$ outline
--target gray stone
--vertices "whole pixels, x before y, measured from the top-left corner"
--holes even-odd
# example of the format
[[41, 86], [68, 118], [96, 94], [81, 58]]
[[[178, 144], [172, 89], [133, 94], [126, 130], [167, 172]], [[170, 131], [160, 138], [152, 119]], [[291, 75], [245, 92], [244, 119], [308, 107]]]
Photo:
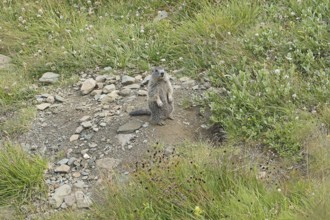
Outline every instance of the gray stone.
[[104, 83], [96, 83], [97, 87], [97, 88], [102, 89], [104, 88]]
[[92, 125], [91, 121], [85, 121], [81, 123], [81, 126], [85, 128], [89, 128], [93, 126]]
[[116, 88], [114, 84], [110, 84], [110, 85], [105, 86], [102, 91], [104, 94], [107, 94], [115, 90], [116, 90]]
[[107, 71], [111, 71], [112, 69], [112, 67], [108, 66], [109, 67], [104, 67], [104, 69], [102, 70]]
[[76, 202], [75, 196], [72, 194], [71, 195], [65, 196], [64, 199], [65, 204], [70, 207], [74, 205]]
[[53, 104], [55, 101], [55, 100], [54, 96], [48, 96], [46, 100], [47, 103], [49, 103]]
[[85, 182], [80, 180], [78, 181], [73, 185], [74, 189], [82, 189], [87, 185], [84, 183]]
[[116, 91], [113, 91], [100, 99], [101, 103], [103, 104], [107, 104], [113, 102], [117, 99], [118, 99], [119, 95], [118, 94], [118, 90], [114, 90]]
[[94, 148], [97, 147], [97, 144], [93, 142], [88, 144], [90, 148]]
[[91, 93], [92, 96], [101, 95], [102, 94], [102, 90], [100, 89], [98, 90], [93, 90]]
[[124, 86], [123, 89], [139, 89], [140, 87], [140, 85], [138, 84], [129, 84], [131, 85]]
[[10, 63], [11, 62], [11, 58], [7, 56], [0, 54], [0, 69], [6, 68]]
[[145, 85], [148, 84], [149, 81], [151, 77], [151, 75], [149, 75], [144, 78], [144, 79], [141, 83], [141, 85]]
[[64, 198], [71, 193], [71, 186], [67, 184], [64, 184], [55, 190], [54, 194], [50, 200], [50, 204], [55, 208], [59, 208], [63, 202]]
[[121, 161], [122, 160], [111, 158], [104, 158], [96, 160], [96, 166], [99, 168], [105, 169], [109, 171], [111, 171], [118, 166]]
[[138, 90], [137, 94], [140, 96], [147, 96], [148, 92], [145, 90]]
[[80, 121], [78, 122], [84, 122], [90, 119], [92, 117], [90, 116], [86, 115], [84, 116], [78, 120]]
[[75, 191], [75, 196], [78, 209], [79, 208], [89, 208], [92, 204], [92, 202], [90, 198], [81, 191], [77, 191], [76, 193]]
[[135, 82], [135, 78], [125, 75], [123, 75], [121, 79], [121, 83], [124, 85], [134, 84], [133, 83]]
[[80, 126], [78, 127], [77, 128], [75, 131], [76, 134], [80, 134], [84, 129], [84, 127]]
[[95, 80], [97, 81], [95, 82], [105, 82], [107, 78], [107, 75], [100, 75], [96, 76]]
[[154, 22], [158, 22], [168, 17], [168, 13], [165, 11], [158, 11], [158, 15], [154, 18]]
[[41, 104], [40, 104], [36, 106], [38, 110], [41, 110], [42, 111], [50, 107], [52, 105], [49, 103], [43, 103]]
[[74, 178], [77, 178], [81, 176], [80, 172], [73, 172], [72, 175]]
[[70, 159], [65, 158], [57, 162], [58, 166], [59, 165], [67, 164], [69, 160]]
[[79, 139], [79, 135], [77, 134], [75, 134], [70, 137], [70, 142], [75, 141]]
[[83, 158], [86, 159], [90, 159], [90, 157], [86, 152], [84, 155], [83, 153]]
[[118, 140], [122, 147], [123, 147], [129, 143], [130, 143], [130, 141], [136, 136], [133, 134], [119, 134], [116, 136]]
[[67, 163], [69, 166], [73, 164], [77, 159], [75, 157], [71, 157], [68, 161]]
[[90, 78], [86, 80], [82, 83], [81, 89], [80, 89], [82, 94], [84, 95], [88, 94], [94, 89], [96, 85], [96, 81], [94, 79]]
[[55, 100], [59, 102], [63, 102], [66, 100], [64, 98], [58, 95], [55, 95]]
[[57, 173], [68, 173], [70, 170], [70, 166], [63, 164], [58, 167], [54, 169], [56, 170], [53, 170]]
[[82, 149], [80, 153], [83, 155], [85, 154], [90, 150], [88, 149], [84, 149], [83, 151]]
[[127, 88], [122, 89], [119, 93], [119, 95], [124, 96], [129, 96], [131, 92], [131, 89]]
[[48, 84], [54, 83], [58, 81], [60, 75], [56, 73], [51, 72], [47, 72], [43, 74], [41, 78], [39, 78], [39, 82], [46, 83], [50, 83]]
[[142, 124], [142, 122], [136, 120], [132, 120], [123, 125], [118, 128], [117, 133], [121, 133], [125, 134], [132, 133], [140, 128], [141, 128]]

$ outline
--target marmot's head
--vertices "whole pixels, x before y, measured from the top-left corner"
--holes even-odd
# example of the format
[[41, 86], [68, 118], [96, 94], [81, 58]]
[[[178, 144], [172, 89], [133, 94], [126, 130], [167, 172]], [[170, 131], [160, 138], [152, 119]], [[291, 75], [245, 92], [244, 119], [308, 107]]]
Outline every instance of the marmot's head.
[[165, 68], [158, 67], [154, 67], [152, 70], [152, 79], [157, 80], [162, 80], [166, 77], [166, 73], [164, 69]]

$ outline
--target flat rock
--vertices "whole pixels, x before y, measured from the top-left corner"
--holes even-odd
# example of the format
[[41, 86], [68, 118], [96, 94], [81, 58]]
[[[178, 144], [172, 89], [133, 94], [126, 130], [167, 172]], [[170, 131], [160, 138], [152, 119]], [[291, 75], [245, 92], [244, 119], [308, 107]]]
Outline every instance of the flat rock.
[[121, 79], [121, 81], [122, 85], [126, 85], [133, 84], [135, 82], [135, 78], [125, 75], [123, 75]]
[[148, 77], [147, 75], [141, 83], [141, 85], [145, 85], [148, 84], [149, 80], [151, 79], [151, 75], [148, 75]]
[[168, 13], [165, 11], [158, 11], [158, 15], [154, 18], [154, 22], [158, 22], [168, 17]]
[[68, 173], [70, 170], [70, 166], [66, 165], [67, 164], [63, 164], [58, 167], [54, 169], [56, 170], [53, 170], [57, 173]]
[[105, 169], [109, 171], [111, 171], [118, 166], [121, 161], [122, 160], [111, 158], [104, 158], [96, 160], [96, 166], [99, 168]]
[[41, 78], [39, 78], [39, 82], [46, 83], [50, 83], [48, 84], [54, 83], [58, 81], [60, 75], [56, 73], [51, 72], [47, 72], [43, 74]]
[[53, 96], [48, 96], [46, 100], [47, 103], [49, 103], [53, 104], [55, 101], [55, 97]]
[[145, 90], [138, 90], [137, 94], [140, 96], [147, 96], [148, 92]]
[[64, 198], [69, 195], [70, 195], [71, 191], [71, 186], [67, 184], [64, 184], [55, 190], [54, 194], [50, 200], [50, 204], [55, 208], [56, 208], [60, 207], [63, 202]]
[[79, 139], [79, 135], [77, 134], [75, 134], [70, 137], [70, 142], [75, 141]]
[[78, 209], [79, 208], [89, 208], [92, 204], [92, 202], [90, 198], [81, 191], [77, 191], [76, 193], [75, 191], [75, 197]]
[[76, 200], [75, 195], [71, 194], [72, 195], [65, 196], [64, 199], [65, 204], [70, 207], [74, 205], [76, 202]]
[[82, 94], [84, 95], [88, 94], [94, 89], [96, 85], [96, 81], [94, 79], [90, 78], [88, 79], [86, 79], [82, 84], [81, 89], [80, 89]]
[[110, 84], [110, 85], [105, 86], [102, 91], [104, 94], [107, 94], [115, 90], [116, 90], [116, 88], [114, 84]]
[[57, 162], [58, 165], [63, 165], [68, 163], [69, 159], [65, 158]]
[[76, 128], [75, 132], [76, 134], [80, 134], [84, 129], [84, 127], [82, 126], [80, 126]]
[[131, 92], [131, 89], [127, 88], [122, 89], [119, 93], [119, 95], [124, 96], [129, 96]]
[[125, 134], [132, 133], [140, 128], [141, 128], [141, 127], [143, 123], [139, 121], [135, 120], [132, 120], [123, 125], [118, 128], [117, 133], [121, 133]]
[[119, 96], [118, 93], [120, 91], [116, 90], [114, 91], [113, 91], [105, 96], [100, 99], [102, 100], [100, 100], [102, 104], [107, 104], [113, 102], [117, 99], [118, 99]]
[[122, 147], [126, 146], [135, 136], [134, 134], [119, 134], [116, 136], [118, 140]]
[[56, 101], [60, 102], [64, 102], [66, 100], [64, 98], [58, 95], [54, 95], [56, 96], [54, 97]]
[[11, 62], [11, 58], [7, 56], [0, 54], [0, 69], [6, 68], [10, 63]]
[[107, 78], [107, 75], [100, 75], [96, 76], [95, 80], [97, 81], [95, 82], [105, 82]]
[[93, 126], [92, 125], [91, 121], [85, 121], [81, 123], [81, 126], [85, 128], [89, 128]]
[[138, 84], [129, 84], [131, 85], [124, 86], [123, 89], [139, 89], [140, 87], [140, 85]]
[[78, 120], [80, 121], [78, 122], [84, 122], [90, 119], [92, 117], [90, 116], [86, 115], [84, 116]]
[[41, 104], [40, 104], [36, 106], [38, 110], [41, 110], [42, 111], [50, 107], [52, 105], [49, 103], [43, 103]]

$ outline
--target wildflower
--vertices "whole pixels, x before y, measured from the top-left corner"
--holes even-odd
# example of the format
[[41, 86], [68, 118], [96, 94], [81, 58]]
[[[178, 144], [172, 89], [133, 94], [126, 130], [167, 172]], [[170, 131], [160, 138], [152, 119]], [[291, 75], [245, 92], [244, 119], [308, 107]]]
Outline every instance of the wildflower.
[[195, 206], [194, 211], [194, 215], [200, 217], [203, 213], [204, 212], [199, 206]]
[[281, 192], [281, 189], [279, 188], [276, 190], [279, 192]]
[[281, 70], [280, 72], [280, 69], [275, 69], [274, 72], [276, 74], [280, 74]]
[[293, 99], [296, 99], [297, 97], [296, 93], [295, 95], [294, 93], [292, 96]]
[[165, 62], [167, 60], [163, 58], [164, 59], [159, 60], [162, 62]]

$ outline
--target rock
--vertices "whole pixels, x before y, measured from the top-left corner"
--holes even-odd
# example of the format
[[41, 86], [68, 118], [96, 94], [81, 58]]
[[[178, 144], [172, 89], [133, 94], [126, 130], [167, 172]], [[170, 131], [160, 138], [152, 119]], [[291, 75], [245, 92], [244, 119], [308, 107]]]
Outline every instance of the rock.
[[199, 85], [196, 85], [191, 88], [194, 90], [198, 90], [199, 89]]
[[111, 71], [112, 69], [112, 67], [108, 66], [109, 67], [104, 67], [103, 70], [106, 71]]
[[58, 165], [63, 165], [68, 163], [69, 159], [65, 158], [57, 162]]
[[72, 176], [75, 178], [77, 178], [81, 176], [80, 172], [75, 172], [71, 174], [73, 175]]
[[86, 122], [82, 122], [81, 125], [81, 126], [85, 128], [89, 128], [93, 126], [92, 125], [91, 121], [84, 121]]
[[84, 182], [80, 180], [81, 181], [78, 181], [73, 185], [74, 189], [82, 189], [86, 186]]
[[102, 91], [104, 94], [107, 94], [115, 90], [116, 90], [116, 88], [114, 84], [110, 84], [110, 85], [105, 86]]
[[108, 125], [104, 122], [101, 122], [100, 125], [102, 127], [106, 127]]
[[257, 179], [265, 179], [267, 175], [267, 172], [265, 171], [260, 171], [257, 176]]
[[195, 85], [195, 80], [189, 79], [191, 80], [186, 81], [182, 83], [183, 86], [190, 87]]
[[63, 164], [58, 167], [54, 169], [56, 170], [53, 170], [57, 173], [68, 173], [70, 170], [70, 166]]
[[38, 110], [41, 110], [42, 111], [50, 107], [52, 105], [49, 103], [43, 103], [41, 104], [40, 104], [36, 106]]
[[78, 122], [84, 122], [90, 119], [92, 117], [90, 116], [86, 115], [84, 116], [78, 120], [80, 121]]
[[121, 79], [122, 86], [123, 85], [129, 85], [134, 83], [135, 82], [135, 78], [125, 75], [123, 75]]
[[123, 89], [139, 89], [140, 87], [140, 85], [138, 84], [129, 84], [131, 85], [124, 86]]
[[92, 97], [93, 96], [101, 95], [102, 94], [102, 90], [101, 89], [99, 90], [93, 90], [91, 93]]
[[53, 83], [57, 82], [59, 78], [59, 74], [51, 72], [47, 72], [43, 74], [41, 78], [39, 78], [39, 82], [52, 84]]
[[141, 83], [141, 85], [146, 85], [149, 81], [151, 77], [151, 75], [149, 75], [144, 78], [144, 79]]
[[123, 133], [125, 134], [132, 133], [140, 128], [141, 128], [142, 124], [142, 122], [136, 120], [132, 120], [127, 123], [123, 125], [118, 128], [117, 133]]
[[11, 58], [7, 56], [0, 54], [0, 69], [6, 68], [10, 63], [11, 62]]
[[64, 98], [58, 95], [54, 95], [56, 96], [54, 97], [56, 101], [60, 102], [64, 102], [66, 100]]
[[90, 198], [81, 191], [77, 191], [76, 193], [75, 191], [75, 197], [78, 209], [79, 208], [89, 208], [92, 204], [92, 202]]
[[77, 128], [75, 131], [76, 134], [80, 134], [84, 129], [84, 127], [80, 126], [78, 127]]
[[116, 91], [113, 91], [105, 96], [106, 97], [101, 98], [100, 100], [102, 104], [107, 104], [113, 102], [119, 97], [118, 92], [118, 90], [114, 90]]
[[96, 76], [95, 80], [97, 81], [95, 82], [105, 82], [107, 78], [107, 75], [100, 75]]
[[55, 98], [52, 96], [48, 96], [46, 100], [47, 103], [49, 103], [53, 104], [55, 102]]
[[77, 134], [75, 134], [70, 137], [70, 142], [75, 141], [79, 139], [79, 135]]
[[50, 200], [50, 204], [55, 208], [59, 208], [63, 202], [64, 198], [70, 194], [71, 192], [71, 186], [67, 184], [64, 184], [55, 190], [54, 194]]
[[159, 22], [159, 21], [164, 19], [168, 17], [168, 13], [165, 11], [158, 11], [158, 15], [154, 18], [154, 22]]
[[139, 75], [135, 76], [135, 81], [141, 81], [142, 79], [142, 75]]
[[122, 89], [119, 93], [119, 95], [124, 96], [129, 96], [131, 92], [131, 89], [127, 88]]
[[91, 143], [90, 143], [87, 145], [91, 148], [93, 148], [97, 147], [97, 144], [93, 142]]
[[96, 83], [97, 88], [102, 89], [104, 88], [104, 83]]
[[68, 161], [67, 163], [69, 166], [73, 164], [77, 159], [75, 157], [71, 157]]
[[111, 171], [118, 166], [121, 161], [122, 160], [111, 158], [104, 158], [96, 160], [96, 166], [99, 168], [105, 169], [109, 171]]
[[118, 140], [122, 147], [126, 146], [135, 136], [134, 134], [119, 134], [116, 136]]
[[86, 80], [82, 83], [81, 89], [80, 89], [82, 94], [84, 95], [88, 94], [94, 89], [96, 85], [96, 81], [94, 79], [90, 78]]
[[140, 96], [147, 96], [148, 92], [144, 90], [138, 90], [137, 94]]
[[90, 159], [90, 157], [86, 152], [84, 155], [83, 153], [83, 158], [86, 159]]
[[62, 203], [60, 207], [62, 208], [60, 209], [65, 209], [69, 207], [67, 205], [64, 201], [64, 203]]
[[65, 204], [70, 207], [74, 205], [76, 202], [75, 196], [72, 194], [71, 195], [65, 196], [64, 199]]
[[80, 154], [81, 152], [81, 156], [82, 155], [86, 154], [89, 150], [90, 149], [83, 149], [85, 150], [81, 150]]

